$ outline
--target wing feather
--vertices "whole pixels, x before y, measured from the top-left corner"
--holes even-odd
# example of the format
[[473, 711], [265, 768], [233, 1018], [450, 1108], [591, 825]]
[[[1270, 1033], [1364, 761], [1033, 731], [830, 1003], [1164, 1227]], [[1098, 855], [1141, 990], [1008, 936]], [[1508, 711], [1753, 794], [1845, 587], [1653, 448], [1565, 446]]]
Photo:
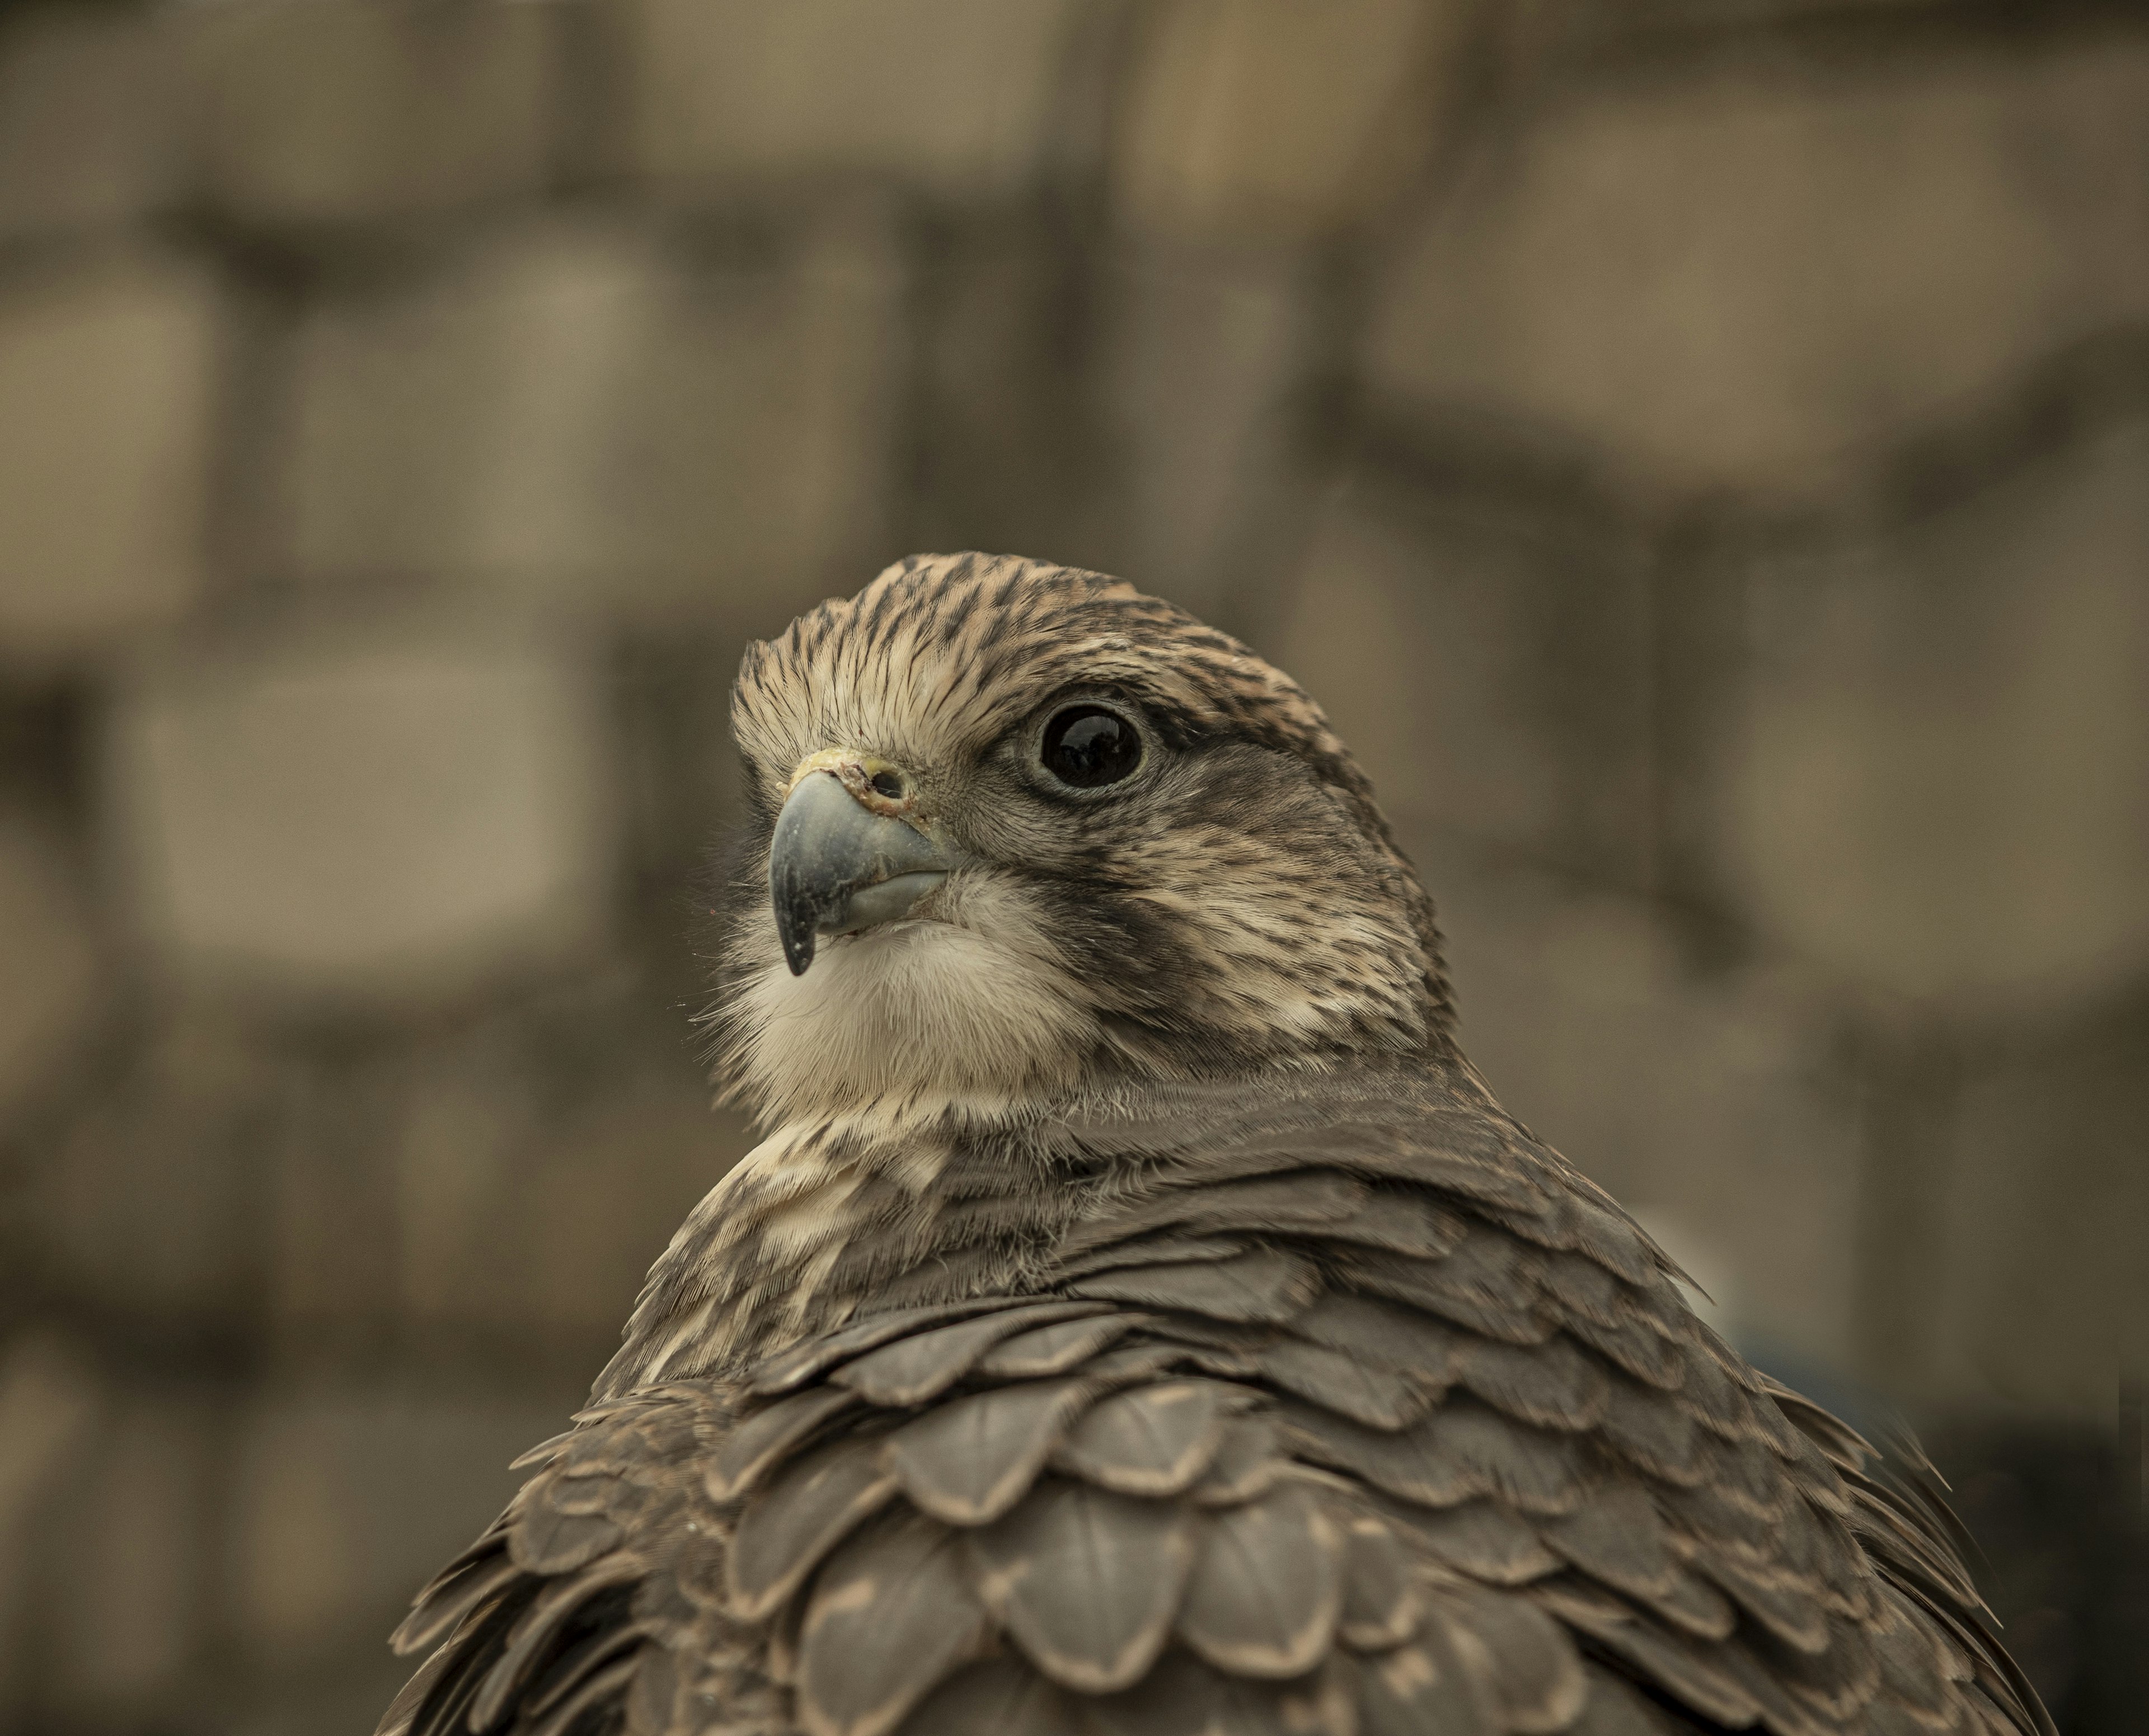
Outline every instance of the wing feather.
[[733, 1429], [720, 1443], [708, 1460], [703, 1483], [711, 1498], [721, 1502], [742, 1496], [771, 1467], [825, 1423], [858, 1404], [855, 1396], [841, 1387], [823, 1386], [796, 1392], [757, 1411]]
[[1177, 1633], [1195, 1653], [1217, 1668], [1235, 1673], [1281, 1679], [1301, 1675], [1326, 1654], [1341, 1608], [1341, 1538], [1317, 1502], [1301, 1487], [1286, 1484], [1243, 1506], [1220, 1510], [1202, 1522], [1192, 1571], [1177, 1620]]
[[1432, 1413], [1412, 1432], [1427, 1441], [1428, 1451], [1455, 1460], [1471, 1485], [1471, 1492], [1497, 1494], [1525, 1514], [1553, 1515], [1573, 1512], [1582, 1504], [1587, 1492], [1580, 1455], [1572, 1437], [1544, 1431], [1509, 1418], [1481, 1403], [1458, 1397]]
[[1220, 1671], [1185, 1652], [1174, 1649], [1136, 1689], [1091, 1701], [1085, 1708], [1097, 1736], [1352, 1736], [1355, 1723], [1347, 1683], [1340, 1672], [1321, 1671], [1291, 1683], [1245, 1679]]
[[1055, 1466], [1090, 1482], [1123, 1494], [1153, 1497], [1175, 1495], [1192, 1483], [1211, 1462], [1222, 1437], [1225, 1419], [1220, 1387], [1207, 1381], [1184, 1381], [1131, 1388], [1102, 1401], [1084, 1415], [1053, 1454]]
[[1344, 1527], [1341, 1562], [1342, 1594], [1338, 1615], [1338, 1635], [1345, 1645], [1359, 1651], [1382, 1650], [1401, 1643], [1416, 1630], [1420, 1607], [1410, 1558], [1393, 1526], [1371, 1514], [1351, 1516]]
[[1599, 1353], [1638, 1381], [1665, 1391], [1674, 1391], [1684, 1383], [1688, 1361], [1673, 1346], [1630, 1317], [1604, 1321], [1577, 1313], [1565, 1321], [1565, 1329], [1586, 1346]]
[[1346, 1673], [1352, 1686], [1360, 1736], [1499, 1736], [1486, 1718], [1470, 1685], [1436, 1636], [1427, 1635], [1412, 1643], [1346, 1665]]
[[642, 1648], [649, 1632], [639, 1623], [629, 1623], [613, 1627], [600, 1627], [563, 1653], [534, 1681], [523, 1697], [522, 1704], [526, 1715], [542, 1717], [623, 1653]]
[[1412, 1516], [1412, 1532], [1438, 1561], [1473, 1578], [1494, 1586], [1512, 1587], [1537, 1580], [1559, 1569], [1562, 1560], [1544, 1543], [1537, 1529], [1495, 1500], [1473, 1500], [1444, 1511]]
[[1726, 1662], [1733, 1648], [1713, 1645], [1664, 1631], [1608, 1595], [1587, 1592], [1570, 1585], [1538, 1589], [1538, 1602], [1619, 1656], [1688, 1706], [1732, 1728], [1744, 1728], [1756, 1721], [1761, 1708]]
[[816, 1580], [801, 1633], [798, 1690], [798, 1718], [810, 1736], [886, 1736], [949, 1673], [985, 1648], [989, 1627], [960, 1564], [958, 1533], [921, 1516], [903, 1512], [854, 1537], [833, 1556]]
[[1203, 1506], [1224, 1505], [1250, 1499], [1272, 1483], [1286, 1465], [1276, 1423], [1264, 1415], [1235, 1417], [1225, 1427], [1210, 1464], [1189, 1491], [1190, 1497]]
[[984, 1297], [952, 1302], [881, 1311], [838, 1331], [808, 1340], [766, 1359], [748, 1377], [747, 1391], [756, 1396], [773, 1396], [793, 1391], [845, 1361], [926, 1326], [1009, 1307], [1008, 1297]]
[[[1461, 1249], [1436, 1262], [1382, 1251], [1353, 1249], [1342, 1250], [1336, 1261], [1352, 1287], [1411, 1306], [1488, 1338], [1527, 1346], [1542, 1344], [1556, 1329], [1548, 1316], [1532, 1306], [1532, 1298], [1521, 1286], [1517, 1272], [1482, 1284], [1476, 1281], [1483, 1274], [1466, 1264], [1442, 1270], [1462, 1254]], [[1475, 1264], [1481, 1268], [1488, 1262], [1477, 1255]]]
[[1598, 1426], [1607, 1443], [1653, 1482], [1692, 1488], [1707, 1480], [1708, 1470], [1701, 1457], [1696, 1424], [1690, 1413], [1657, 1390], [1618, 1375], [1608, 1379], [1608, 1401]]
[[782, 1472], [760, 1495], [748, 1502], [738, 1521], [728, 1560], [732, 1613], [741, 1620], [755, 1620], [772, 1613], [820, 1562], [825, 1554], [888, 1501], [898, 1487], [897, 1477], [883, 1465], [880, 1440], [843, 1436], [808, 1455]]
[[1444, 1630], [1450, 1651], [1473, 1681], [1480, 1703], [1492, 1707], [1496, 1726], [1522, 1736], [1548, 1736], [1569, 1726], [1587, 1700], [1588, 1683], [1578, 1653], [1553, 1618], [1525, 1596], [1478, 1587], [1467, 1581], [1452, 1581], [1433, 1591], [1428, 1623]]
[[1402, 1429], [1423, 1415], [1437, 1393], [1378, 1363], [1359, 1361], [1342, 1352], [1300, 1339], [1285, 1339], [1251, 1356], [1251, 1370], [1282, 1389], [1372, 1428]]
[[1455, 1357], [1464, 1340], [1453, 1328], [1422, 1311], [1381, 1297], [1330, 1290], [1292, 1321], [1292, 1331], [1314, 1342], [1358, 1360], [1408, 1373], [1437, 1393], [1452, 1383]]
[[1062, 1260], [1055, 1270], [1063, 1280], [1077, 1279], [1101, 1272], [1135, 1266], [1150, 1267], [1163, 1264], [1195, 1263], [1223, 1260], [1248, 1252], [1251, 1244], [1244, 1235], [1182, 1234], [1153, 1235], [1130, 1241], [1117, 1241], [1082, 1256]]
[[1606, 1585], [1645, 1600], [1668, 1594], [1683, 1576], [1673, 1552], [1668, 1532], [1648, 1493], [1637, 1487], [1617, 1485], [1598, 1491], [1581, 1508], [1545, 1523], [1541, 1533], [1550, 1547], [1580, 1569]]
[[830, 1376], [831, 1381], [881, 1406], [913, 1406], [925, 1402], [950, 1387], [999, 1343], [1027, 1328], [1054, 1324], [1100, 1311], [1081, 1302], [1046, 1302], [1002, 1311], [894, 1340], [839, 1367]]
[[618, 1546], [624, 1537], [618, 1525], [603, 1513], [565, 1512], [541, 1502], [531, 1504], [508, 1532], [509, 1551], [516, 1565], [526, 1572], [550, 1576], [571, 1572]]
[[1133, 1327], [1144, 1323], [1144, 1316], [1120, 1313], [1104, 1314], [1024, 1331], [994, 1347], [978, 1364], [974, 1372], [986, 1378], [1010, 1381], [1045, 1377], [1068, 1372], [1119, 1340]]
[[1438, 1204], [1422, 1192], [1387, 1186], [1366, 1199], [1350, 1219], [1321, 1227], [1319, 1233], [1324, 1240], [1351, 1243], [1412, 1258], [1438, 1259], [1451, 1254], [1467, 1233], [1467, 1220], [1455, 1210]]
[[903, 1426], [889, 1437], [885, 1451], [887, 1466], [913, 1503], [950, 1525], [973, 1526], [998, 1519], [1024, 1494], [1069, 1427], [1095, 1396], [1095, 1386], [1078, 1378], [996, 1388], [954, 1399]]
[[1511, 1417], [1549, 1428], [1571, 1432], [1594, 1429], [1610, 1406], [1611, 1384], [1601, 1370], [1567, 1337], [1554, 1336], [1528, 1348], [1487, 1340], [1463, 1340], [1458, 1347], [1453, 1365], [1459, 1383]]
[[1662, 1736], [1759, 1724], [1773, 1736], [2051, 1736], [2035, 1697], [1984, 1626], [1945, 1516], [1827, 1413], [1759, 1376], [1689, 1313], [1648, 1237], [1462, 1077], [1401, 1069], [1289, 1080], [1256, 1093], [1190, 1086], [1038, 1134], [1038, 1147], [1076, 1176], [1074, 1231], [1039, 1251], [1039, 1293], [941, 1299], [994, 1269], [985, 1242], [1023, 1224], [981, 1170], [946, 1208], [980, 1238], [923, 1265], [887, 1242], [844, 1248], [838, 1273], [875, 1281], [878, 1311], [747, 1369], [611, 1396], [524, 1462], [536, 1472], [506, 1517], [423, 1593], [398, 1642], [438, 1647], [382, 1726], [392, 1736], [564, 1736], [599, 1727], [677, 1736], [707, 1723], [841, 1735], [1334, 1731], [1345, 1736]]
[[1297, 1228], [1319, 1228], [1348, 1220], [1365, 1201], [1365, 1184], [1329, 1170], [1296, 1170], [1255, 1180], [1229, 1182], [1205, 1181], [1198, 1175], [1177, 1178], [1178, 1186], [1164, 1184], [1155, 1196], [1122, 1212], [1099, 1218], [1071, 1231], [1061, 1247], [1064, 1257], [1075, 1259], [1114, 1242], [1168, 1228], [1186, 1227], [1198, 1233], [1233, 1229], [1271, 1233]]
[[1588, 1699], [1573, 1728], [1573, 1736], [1689, 1736], [1693, 1726], [1684, 1719], [1675, 1724], [1659, 1709], [1653, 1706], [1625, 1680], [1605, 1669], [1590, 1668]]
[[1420, 1428], [1396, 1432], [1371, 1429], [1315, 1406], [1287, 1402], [1278, 1411], [1287, 1444], [1300, 1457], [1355, 1477], [1407, 1501], [1435, 1507], [1456, 1505], [1482, 1492], [1466, 1466], [1451, 1453], [1443, 1452]]
[[588, 1677], [575, 1692], [530, 1727], [529, 1736], [563, 1736], [592, 1708], [609, 1696], [617, 1697], [628, 1690], [637, 1668], [637, 1660], [627, 1658]]
[[1140, 1500], [1072, 1481], [1047, 1479], [1011, 1512], [991, 1526], [964, 1533], [979, 1594], [1034, 1664], [1062, 1686], [1095, 1695], [1128, 1687], [1144, 1676], [1165, 1643], [1192, 1562], [1193, 1516], [1177, 1503]]
[[1261, 1248], [1220, 1262], [1170, 1265], [1111, 1271], [1085, 1278], [1067, 1286], [1073, 1295], [1142, 1306], [1176, 1309], [1225, 1321], [1281, 1322], [1287, 1320], [1313, 1296], [1319, 1280], [1312, 1262], [1274, 1250]]
[[497, 1532], [488, 1534], [486, 1553], [435, 1580], [418, 1595], [412, 1612], [390, 1638], [395, 1651], [405, 1655], [433, 1644], [455, 1628], [470, 1612], [501, 1592], [526, 1571], [509, 1555], [506, 1537]]
[[1054, 1683], [1016, 1658], [1003, 1656], [971, 1665], [945, 1682], [918, 1707], [902, 1728], [908, 1736], [1084, 1736], [1084, 1723], [1076, 1701]]
[[468, 1715], [474, 1728], [481, 1728], [495, 1722], [560, 1632], [594, 1598], [604, 1591], [640, 1577], [642, 1564], [632, 1557], [615, 1557], [546, 1585], [531, 1601], [506, 1633], [500, 1657], [486, 1673]]

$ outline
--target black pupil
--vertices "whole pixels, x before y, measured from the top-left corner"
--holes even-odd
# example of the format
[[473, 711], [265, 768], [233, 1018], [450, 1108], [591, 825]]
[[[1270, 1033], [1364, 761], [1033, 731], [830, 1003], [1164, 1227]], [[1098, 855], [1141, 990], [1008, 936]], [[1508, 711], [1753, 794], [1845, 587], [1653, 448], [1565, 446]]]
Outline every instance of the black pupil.
[[1059, 713], [1048, 724], [1040, 749], [1043, 763], [1059, 781], [1079, 788], [1097, 787], [1121, 781], [1135, 769], [1140, 759], [1140, 739], [1132, 726], [1114, 712], [1098, 707], [1074, 707]]

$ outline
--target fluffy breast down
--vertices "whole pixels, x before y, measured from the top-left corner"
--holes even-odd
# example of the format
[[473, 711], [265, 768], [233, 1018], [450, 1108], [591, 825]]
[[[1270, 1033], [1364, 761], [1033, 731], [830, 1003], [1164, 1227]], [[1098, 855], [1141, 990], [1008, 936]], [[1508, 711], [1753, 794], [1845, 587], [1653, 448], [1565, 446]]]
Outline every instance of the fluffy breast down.
[[1100, 1040], [1100, 1024], [1014, 890], [974, 883], [953, 884], [934, 896], [945, 919], [908, 921], [830, 941], [807, 974], [793, 977], [776, 952], [743, 976], [734, 1014], [733, 1077], [772, 1125], [860, 1104], [882, 1103], [893, 1114], [938, 1097], [966, 1099], [980, 1110], [1073, 1084]]

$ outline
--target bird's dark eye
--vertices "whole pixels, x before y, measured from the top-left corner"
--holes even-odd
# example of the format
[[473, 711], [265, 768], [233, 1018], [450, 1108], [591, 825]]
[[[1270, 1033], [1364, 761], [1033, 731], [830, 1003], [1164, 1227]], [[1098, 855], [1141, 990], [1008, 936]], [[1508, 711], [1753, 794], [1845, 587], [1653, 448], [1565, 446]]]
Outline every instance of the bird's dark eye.
[[1046, 725], [1039, 752], [1043, 766], [1060, 782], [1079, 788], [1094, 788], [1120, 782], [1138, 768], [1143, 754], [1140, 733], [1128, 720], [1103, 707], [1082, 704], [1057, 712]]

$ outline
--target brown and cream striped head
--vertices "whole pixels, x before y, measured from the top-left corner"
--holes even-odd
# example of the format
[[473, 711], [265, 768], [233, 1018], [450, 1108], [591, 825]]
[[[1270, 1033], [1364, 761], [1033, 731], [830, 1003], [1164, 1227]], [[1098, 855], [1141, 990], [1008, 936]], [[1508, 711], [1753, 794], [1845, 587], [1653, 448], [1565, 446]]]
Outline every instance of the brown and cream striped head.
[[1004, 1110], [1140, 1074], [1216, 1075], [1266, 1064], [1444, 1045], [1450, 1015], [1430, 903], [1377, 809], [1369, 785], [1310, 697], [1239, 642], [1109, 576], [1015, 558], [967, 555], [907, 558], [849, 600], [828, 601], [746, 653], [732, 702], [754, 824], [716, 1019], [729, 1077], [770, 1122], [881, 1108]]

